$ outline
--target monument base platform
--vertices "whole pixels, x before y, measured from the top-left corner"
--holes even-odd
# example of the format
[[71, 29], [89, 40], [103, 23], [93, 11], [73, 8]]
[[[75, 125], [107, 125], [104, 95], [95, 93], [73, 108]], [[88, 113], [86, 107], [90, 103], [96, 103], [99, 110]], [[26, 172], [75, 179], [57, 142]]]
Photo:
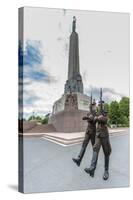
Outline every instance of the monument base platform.
[[69, 133], [74, 132], [84, 132], [86, 130], [87, 126], [87, 122], [86, 120], [82, 120], [83, 116], [86, 116], [88, 112], [89, 111], [77, 110], [73, 110], [65, 111], [65, 110], [58, 113], [51, 116], [49, 120], [49, 124], [51, 124], [55, 127], [58, 132], [67, 132], [65, 133], [71, 132]]

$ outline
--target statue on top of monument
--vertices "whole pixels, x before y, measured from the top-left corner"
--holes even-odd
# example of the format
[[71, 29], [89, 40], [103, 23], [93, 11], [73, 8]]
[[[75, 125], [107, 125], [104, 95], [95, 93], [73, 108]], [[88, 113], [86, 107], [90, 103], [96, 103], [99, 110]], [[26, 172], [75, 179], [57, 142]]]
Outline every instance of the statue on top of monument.
[[96, 112], [96, 103], [94, 99], [92, 103], [92, 93], [91, 96], [90, 107], [89, 110], [90, 110], [87, 115], [86, 117], [85, 115], [82, 119], [87, 121], [88, 125], [85, 133], [85, 137], [83, 142], [82, 145], [81, 150], [77, 158], [72, 158], [72, 160], [78, 165], [76, 166], [80, 166], [80, 164], [84, 155], [88, 144], [91, 139], [91, 142], [92, 146], [93, 146], [95, 142], [96, 128], [96, 124], [95, 117], [97, 113]]
[[73, 16], [73, 22], [72, 27], [72, 31], [75, 32], [76, 28], [76, 18], [77, 17]]

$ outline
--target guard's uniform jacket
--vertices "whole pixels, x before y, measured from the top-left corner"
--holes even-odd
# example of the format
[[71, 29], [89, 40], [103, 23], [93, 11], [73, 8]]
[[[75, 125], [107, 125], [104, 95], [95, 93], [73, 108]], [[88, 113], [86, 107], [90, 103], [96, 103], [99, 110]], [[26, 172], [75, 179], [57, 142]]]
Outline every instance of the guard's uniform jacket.
[[88, 113], [87, 116], [83, 117], [83, 120], [87, 120], [88, 124], [86, 131], [86, 134], [93, 135], [91, 134], [95, 135], [96, 133], [96, 119], [95, 121], [96, 112], [92, 112], [94, 113]]
[[99, 115], [101, 116], [97, 117], [96, 121], [98, 122], [96, 134], [98, 137], [107, 137], [109, 134], [107, 126], [107, 120], [108, 120], [107, 116]]
[[94, 147], [93, 145], [93, 150], [99, 152], [101, 145], [103, 149], [103, 151], [105, 155], [106, 156], [110, 155], [111, 151], [111, 147], [109, 139], [109, 133], [107, 125], [107, 120], [108, 120], [107, 116], [101, 115], [100, 115], [94, 120], [96, 120], [98, 124], [97, 123], [96, 133], [96, 137]]
[[88, 113], [87, 116], [83, 117], [83, 120], [87, 120], [88, 125], [87, 126], [86, 133], [85, 131], [85, 136], [82, 146], [82, 148], [86, 149], [87, 146], [89, 142], [90, 139], [93, 147], [94, 143], [95, 144], [96, 129], [96, 119], [95, 121], [96, 112], [91, 112], [93, 113]]

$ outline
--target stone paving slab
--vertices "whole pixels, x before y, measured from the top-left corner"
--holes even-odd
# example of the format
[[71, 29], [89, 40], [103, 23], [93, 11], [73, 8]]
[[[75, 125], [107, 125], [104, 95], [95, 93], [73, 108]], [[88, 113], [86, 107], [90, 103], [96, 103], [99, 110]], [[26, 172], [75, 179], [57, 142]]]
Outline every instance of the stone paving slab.
[[38, 137], [24, 137], [24, 193], [47, 192], [80, 190], [95, 189], [105, 188], [124, 187], [129, 187], [129, 135], [127, 130], [123, 135], [120, 134], [116, 136], [111, 137], [110, 140], [112, 148], [112, 153], [110, 157], [110, 176], [109, 180], [105, 181], [102, 178], [103, 173], [104, 169], [104, 160], [102, 147], [99, 154], [98, 164], [94, 178], [92, 178], [84, 172], [84, 168], [89, 166], [91, 161], [92, 153], [92, 148], [90, 143], [87, 147], [86, 152], [80, 167], [77, 167], [74, 162], [73, 164], [72, 157], [77, 157], [77, 156], [81, 148], [81, 143], [73, 146], [64, 147]]

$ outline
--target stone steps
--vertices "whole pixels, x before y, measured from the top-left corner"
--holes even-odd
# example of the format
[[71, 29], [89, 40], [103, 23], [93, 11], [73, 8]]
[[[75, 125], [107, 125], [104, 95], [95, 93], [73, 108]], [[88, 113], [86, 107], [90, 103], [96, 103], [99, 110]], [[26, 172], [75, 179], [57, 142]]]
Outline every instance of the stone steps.
[[80, 137], [72, 138], [65, 138], [53, 135], [48, 134], [44, 134], [43, 137], [51, 138], [57, 140], [67, 141], [68, 142], [78, 140], [83, 140], [84, 139], [84, 135]]
[[[82, 143], [84, 139], [84, 135], [86, 134], [82, 133], [70, 133], [72, 134], [68, 133], [47, 133], [43, 135], [42, 138], [42, 139], [46, 139], [47, 140], [58, 144], [64, 146], [68, 146], [77, 144]], [[111, 137], [121, 135], [119, 134], [123, 135], [123, 130], [118, 130], [114, 131], [112, 130], [111, 129], [110, 134]]]
[[57, 138], [50, 136], [44, 135], [43, 134], [42, 139], [46, 139], [47, 140], [58, 144], [62, 146], [68, 146], [78, 144], [82, 142], [84, 138], [73, 139], [71, 140], [72, 139], [67, 140], [62, 138]]

